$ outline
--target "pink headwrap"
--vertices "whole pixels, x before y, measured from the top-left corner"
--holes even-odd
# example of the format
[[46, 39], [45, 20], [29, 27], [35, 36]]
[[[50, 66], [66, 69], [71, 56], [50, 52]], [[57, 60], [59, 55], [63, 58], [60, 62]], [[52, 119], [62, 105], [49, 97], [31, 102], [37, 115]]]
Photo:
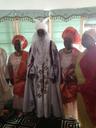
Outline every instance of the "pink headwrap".
[[63, 39], [67, 38], [71, 38], [72, 39], [72, 43], [76, 44], [74, 43], [80, 43], [80, 35], [76, 29], [72, 27], [68, 27], [63, 31], [62, 36]]

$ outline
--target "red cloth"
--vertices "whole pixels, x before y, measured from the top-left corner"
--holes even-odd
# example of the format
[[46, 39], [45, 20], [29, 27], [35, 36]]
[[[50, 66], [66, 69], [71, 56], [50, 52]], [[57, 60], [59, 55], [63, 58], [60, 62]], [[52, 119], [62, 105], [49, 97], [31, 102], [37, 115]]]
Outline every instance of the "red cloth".
[[81, 60], [80, 63], [80, 67], [82, 72], [84, 76], [86, 81], [85, 82], [83, 85], [83, 86], [80, 87], [80, 91], [84, 99], [85, 103], [86, 109], [89, 115], [92, 122], [96, 125], [96, 58], [95, 60], [96, 56], [96, 46], [94, 47], [92, 47], [89, 49], [88, 50], [84, 56]]
[[24, 95], [25, 83], [25, 81], [21, 81], [19, 82], [14, 84], [13, 93], [21, 97], [25, 96]]
[[80, 41], [80, 35], [75, 28], [71, 27], [68, 27], [63, 31], [62, 36], [63, 39], [67, 38], [71, 38], [73, 43], [80, 43], [81, 39]]
[[78, 89], [78, 86], [75, 84], [71, 84], [68, 86], [63, 85], [62, 89], [61, 90], [61, 94], [63, 103], [66, 104], [64, 103], [69, 103], [75, 100], [76, 100], [77, 93]]
[[76, 100], [77, 92], [78, 90], [77, 81], [74, 70], [75, 66], [76, 65], [72, 64], [66, 69], [66, 72], [64, 74], [64, 82], [63, 86], [61, 90], [61, 92], [63, 103], [68, 103], [73, 101]]
[[22, 35], [15, 35], [13, 38], [12, 42], [14, 45], [17, 41], [18, 39], [21, 43], [22, 49], [26, 48], [26, 47], [28, 43], [24, 36]]
[[25, 83], [26, 79], [27, 67], [27, 63], [28, 53], [24, 51], [22, 51], [22, 56], [21, 61], [19, 66], [18, 71], [16, 75], [14, 75], [12, 68], [11, 66], [10, 69], [10, 74], [13, 84], [14, 88], [13, 86], [13, 93], [21, 97], [23, 97], [24, 93]]
[[62, 76], [62, 81], [61, 90], [62, 100], [64, 104], [67, 103], [71, 102], [75, 100], [76, 100], [76, 98], [78, 90], [77, 81], [74, 70], [75, 69], [75, 65], [74, 62], [78, 55], [79, 51], [75, 48], [73, 48], [72, 51], [73, 59], [74, 57], [72, 64], [66, 68], [66, 71], [64, 71], [64, 79]]

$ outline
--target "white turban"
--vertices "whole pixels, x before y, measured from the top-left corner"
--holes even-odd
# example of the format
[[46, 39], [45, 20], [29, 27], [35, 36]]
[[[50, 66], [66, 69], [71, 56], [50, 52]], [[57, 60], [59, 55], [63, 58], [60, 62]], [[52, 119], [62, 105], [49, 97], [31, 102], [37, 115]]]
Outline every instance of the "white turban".
[[42, 22], [38, 22], [36, 26], [36, 30], [42, 29], [46, 31], [47, 33], [48, 31], [48, 25], [46, 23]]

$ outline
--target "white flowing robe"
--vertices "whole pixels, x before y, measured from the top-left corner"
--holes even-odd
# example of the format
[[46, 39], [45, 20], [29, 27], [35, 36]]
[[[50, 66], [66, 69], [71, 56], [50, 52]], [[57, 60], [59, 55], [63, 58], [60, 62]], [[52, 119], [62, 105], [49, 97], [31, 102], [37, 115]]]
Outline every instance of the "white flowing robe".
[[25, 89], [24, 100], [23, 111], [25, 112], [29, 112], [34, 110], [35, 109], [37, 116], [38, 117], [47, 117], [51, 116], [51, 114], [56, 117], [60, 117], [62, 114], [62, 105], [59, 84], [60, 86], [60, 72], [59, 55], [56, 47], [54, 43], [52, 41], [50, 49], [50, 40], [47, 34], [46, 34], [45, 38], [41, 39], [36, 35], [35, 36], [29, 53], [29, 57], [27, 73], [27, 79]]

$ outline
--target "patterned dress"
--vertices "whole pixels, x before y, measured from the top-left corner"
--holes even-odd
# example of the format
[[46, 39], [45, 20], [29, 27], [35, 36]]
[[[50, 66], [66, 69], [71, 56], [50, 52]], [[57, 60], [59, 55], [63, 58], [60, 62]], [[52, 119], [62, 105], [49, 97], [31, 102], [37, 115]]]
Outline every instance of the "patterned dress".
[[64, 49], [60, 50], [59, 55], [60, 53], [61, 68], [61, 75], [62, 79], [61, 84], [62, 82], [61, 86], [62, 84], [61, 89], [62, 99], [64, 104], [67, 103], [74, 101], [76, 99], [77, 89], [77, 82], [74, 70], [75, 68], [76, 59], [78, 54], [78, 49], [77, 51], [74, 47], [72, 50], [73, 51], [69, 53], [65, 53]]

